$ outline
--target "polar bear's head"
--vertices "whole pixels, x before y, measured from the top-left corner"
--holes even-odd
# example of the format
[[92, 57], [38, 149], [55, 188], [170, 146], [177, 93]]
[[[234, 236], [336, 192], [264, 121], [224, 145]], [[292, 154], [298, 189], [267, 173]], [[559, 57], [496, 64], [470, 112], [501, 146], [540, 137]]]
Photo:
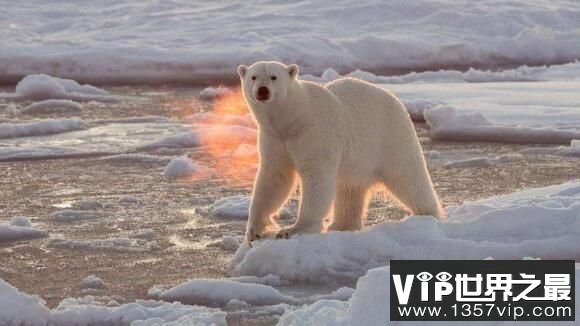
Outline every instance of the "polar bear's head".
[[298, 73], [298, 66], [293, 64], [288, 66], [278, 62], [265, 62], [261, 61], [255, 63], [249, 67], [242, 65], [238, 67], [238, 71], [240, 78], [245, 98], [252, 107], [259, 107], [266, 106], [273, 103], [281, 103], [286, 99], [289, 89], [296, 80]]

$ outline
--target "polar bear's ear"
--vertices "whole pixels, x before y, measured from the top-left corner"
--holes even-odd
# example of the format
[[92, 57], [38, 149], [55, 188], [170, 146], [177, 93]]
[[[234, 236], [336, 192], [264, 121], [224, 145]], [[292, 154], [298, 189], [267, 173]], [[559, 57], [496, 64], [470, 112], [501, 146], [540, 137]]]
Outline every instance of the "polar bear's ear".
[[245, 78], [244, 77], [247, 71], [248, 67], [244, 65], [240, 65], [239, 67], [238, 65], [238, 73], [241, 78]]
[[294, 64], [292, 64], [287, 67], [287, 69], [289, 74], [291, 78], [296, 78], [299, 72], [299, 68], [298, 65]]

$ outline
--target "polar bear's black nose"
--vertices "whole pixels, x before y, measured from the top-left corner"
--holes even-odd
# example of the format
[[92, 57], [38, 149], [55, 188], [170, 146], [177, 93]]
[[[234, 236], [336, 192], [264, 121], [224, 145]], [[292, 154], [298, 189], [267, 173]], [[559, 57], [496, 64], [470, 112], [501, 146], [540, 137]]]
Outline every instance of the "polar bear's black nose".
[[265, 101], [269, 99], [270, 95], [269, 89], [267, 87], [261, 86], [263, 87], [259, 87], [257, 91], [257, 100], [261, 101]]

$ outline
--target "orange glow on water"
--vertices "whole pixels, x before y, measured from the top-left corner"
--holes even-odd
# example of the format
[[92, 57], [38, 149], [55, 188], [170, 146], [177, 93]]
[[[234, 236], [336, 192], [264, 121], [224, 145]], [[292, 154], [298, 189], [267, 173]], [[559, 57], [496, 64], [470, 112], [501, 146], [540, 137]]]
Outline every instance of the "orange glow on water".
[[240, 90], [238, 89], [215, 100], [212, 110], [204, 113], [194, 114], [191, 121], [192, 129], [199, 135], [202, 151], [210, 157], [213, 169], [229, 183], [238, 184], [251, 184], [257, 171], [258, 159], [258, 154], [256, 149], [257, 133], [256, 127], [247, 107]]

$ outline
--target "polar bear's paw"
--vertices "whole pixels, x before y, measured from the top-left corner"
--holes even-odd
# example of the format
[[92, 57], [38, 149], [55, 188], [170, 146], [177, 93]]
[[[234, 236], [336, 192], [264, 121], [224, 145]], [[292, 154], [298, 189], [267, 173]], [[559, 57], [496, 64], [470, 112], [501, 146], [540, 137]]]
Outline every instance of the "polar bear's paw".
[[321, 233], [321, 230], [322, 231], [320, 227], [307, 227], [298, 225], [294, 225], [292, 226], [283, 228], [278, 231], [276, 235], [276, 239], [289, 239], [293, 236], [297, 234], [314, 233]]

